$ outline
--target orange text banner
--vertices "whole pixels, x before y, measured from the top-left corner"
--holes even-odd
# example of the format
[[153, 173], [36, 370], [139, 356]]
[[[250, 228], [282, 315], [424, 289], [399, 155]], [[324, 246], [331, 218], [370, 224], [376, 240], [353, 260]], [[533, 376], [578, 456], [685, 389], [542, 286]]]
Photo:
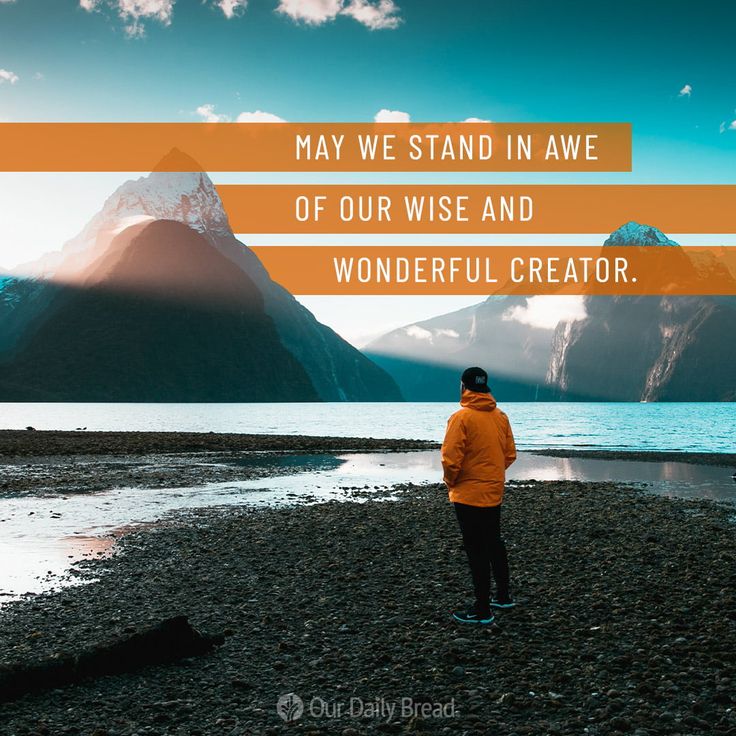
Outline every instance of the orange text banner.
[[471, 294], [576, 295], [736, 295], [736, 247], [686, 248], [675, 246], [540, 247], [494, 246], [269, 246], [252, 248], [274, 279], [295, 295], [430, 295]]
[[667, 232], [682, 233], [736, 233], [736, 186], [730, 185], [453, 185], [447, 186], [369, 185], [219, 185], [218, 190], [234, 231], [244, 233], [372, 233], [395, 234], [418, 233], [610, 233], [628, 220], [650, 223]]
[[0, 171], [260, 171], [377, 171], [390, 172], [437, 171], [631, 171], [631, 125], [623, 123], [401, 123], [317, 123], [1, 123], [0, 128]]

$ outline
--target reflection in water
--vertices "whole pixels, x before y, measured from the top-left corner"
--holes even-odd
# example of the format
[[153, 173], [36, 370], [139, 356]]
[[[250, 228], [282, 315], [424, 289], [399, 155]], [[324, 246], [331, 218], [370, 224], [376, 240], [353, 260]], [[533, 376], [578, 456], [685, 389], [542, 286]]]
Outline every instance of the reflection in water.
[[[46, 575], [62, 575], [74, 560], [106, 554], [117, 536], [127, 529], [158, 520], [170, 512], [203, 507], [237, 504], [258, 505], [290, 504], [296, 500], [317, 501], [348, 498], [350, 489], [374, 490], [406, 482], [421, 484], [441, 481], [439, 451], [377, 454], [346, 454], [325, 464], [325, 455], [316, 469], [303, 473], [245, 481], [213, 483], [197, 487], [161, 489], [119, 488], [100, 493], [73, 495], [66, 497], [29, 497], [0, 499], [0, 557], [4, 562], [0, 572], [0, 601], [24, 592], [45, 590], [54, 583]], [[736, 501], [736, 488], [730, 469], [673, 462], [657, 463], [651, 462], [547, 457], [522, 453], [509, 471], [508, 478], [516, 480], [573, 480], [645, 483], [648, 491], [682, 498], [705, 498], [731, 502]], [[289, 465], [294, 459], [282, 455], [276, 462]]]

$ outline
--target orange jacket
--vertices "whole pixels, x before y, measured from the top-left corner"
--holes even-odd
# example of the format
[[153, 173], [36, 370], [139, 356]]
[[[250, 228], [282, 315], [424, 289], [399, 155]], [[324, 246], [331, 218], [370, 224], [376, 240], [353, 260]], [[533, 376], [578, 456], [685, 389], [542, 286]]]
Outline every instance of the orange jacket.
[[515, 443], [509, 421], [505, 413], [497, 408], [495, 400], [491, 394], [462, 390], [461, 403], [462, 408], [450, 417], [441, 451], [444, 479], [449, 491], [450, 501], [475, 506], [498, 506], [503, 502], [505, 471], [516, 459]]

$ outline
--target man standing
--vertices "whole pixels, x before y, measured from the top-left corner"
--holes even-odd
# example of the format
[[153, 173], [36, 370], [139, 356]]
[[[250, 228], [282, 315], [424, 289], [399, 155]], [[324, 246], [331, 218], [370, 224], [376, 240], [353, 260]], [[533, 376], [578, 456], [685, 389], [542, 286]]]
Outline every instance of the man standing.
[[[515, 443], [509, 421], [505, 413], [498, 408], [487, 384], [487, 373], [479, 367], [471, 367], [463, 372], [461, 382], [461, 409], [450, 417], [441, 451], [444, 479], [449, 491], [449, 499], [454, 505], [470, 567], [476, 600], [473, 609], [453, 612], [454, 619], [466, 623], [489, 624], [495, 620], [490, 608], [511, 608], [516, 604], [511, 596], [507, 555], [500, 528], [500, 512], [504, 493], [505, 471], [516, 459]], [[496, 585], [496, 594], [491, 600], [491, 569]]]

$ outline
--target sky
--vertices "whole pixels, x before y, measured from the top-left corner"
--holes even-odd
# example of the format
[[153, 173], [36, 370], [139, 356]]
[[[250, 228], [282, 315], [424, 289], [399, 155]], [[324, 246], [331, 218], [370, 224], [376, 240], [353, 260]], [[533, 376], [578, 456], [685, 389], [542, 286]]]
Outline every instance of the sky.
[[[289, 181], [471, 183], [736, 183], [736, 78], [733, 53], [736, 4], [720, 0], [655, 2], [624, 0], [613, 2], [526, 0], [469, 0], [462, 2], [419, 0], [0, 0], [0, 121], [177, 121], [262, 119], [266, 114], [290, 121], [371, 121], [379, 114], [416, 121], [456, 121], [472, 117], [507, 122], [630, 122], [633, 126], [633, 172], [616, 174], [423, 176], [283, 175], [211, 174], [216, 183]], [[131, 175], [125, 172], [100, 174], [0, 174], [0, 266], [9, 268], [56, 248], [78, 232], [116, 186]], [[476, 299], [413, 297], [372, 301], [369, 311], [361, 298], [315, 297], [303, 300], [320, 318], [357, 342], [388, 327], [437, 314]], [[258, 237], [243, 234], [249, 244], [260, 245]], [[591, 234], [590, 243], [599, 243], [601, 234]]]

